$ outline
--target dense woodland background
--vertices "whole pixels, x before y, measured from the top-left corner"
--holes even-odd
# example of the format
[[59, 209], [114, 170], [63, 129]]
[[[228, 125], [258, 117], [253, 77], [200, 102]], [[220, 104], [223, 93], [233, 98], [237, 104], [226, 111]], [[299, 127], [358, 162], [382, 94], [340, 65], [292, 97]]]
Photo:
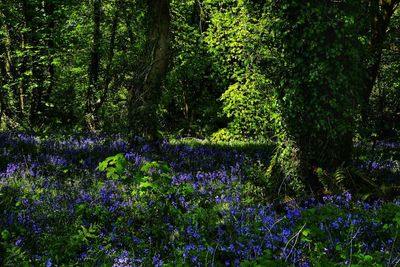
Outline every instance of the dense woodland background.
[[400, 125], [400, 21], [399, 2], [395, 0], [320, 1], [296, 2], [234, 0], [137, 1], [101, 0], [85, 1], [29, 0], [21, 1], [3, 0], [0, 4], [0, 42], [1, 128], [39, 132], [60, 131], [123, 132], [153, 140], [170, 136], [210, 137], [215, 140], [258, 139], [278, 141], [281, 152], [277, 153], [276, 161], [285, 161], [284, 157], [294, 157], [298, 160], [299, 176], [314, 177], [316, 167], [331, 171], [351, 162], [353, 141], [398, 140]]
[[400, 259], [400, 0], [68, 0], [0, 0], [0, 266], [347, 266], [399, 266]]
[[[110, 131], [125, 131], [128, 119], [127, 110], [131, 101], [131, 111], [157, 115], [152, 122], [163, 133], [199, 136], [208, 135], [228, 125], [229, 133], [246, 137], [272, 137], [274, 128], [271, 122], [280, 94], [289, 95], [285, 90], [295, 92], [302, 82], [302, 98], [310, 102], [313, 95], [326, 104], [325, 110], [335, 109], [333, 101], [344, 110], [347, 102], [352, 102], [351, 111], [353, 120], [358, 121], [364, 104], [364, 121], [382, 140], [395, 137], [398, 101], [399, 14], [397, 1], [326, 1], [303, 3], [284, 3], [270, 1], [171, 1], [167, 4], [162, 1], [25, 1], [2, 0], [1, 5], [1, 78], [2, 94], [1, 111], [2, 129], [21, 127], [40, 131], [57, 127]], [[292, 103], [300, 109], [307, 103]], [[282, 109], [290, 110], [290, 105], [282, 105]], [[321, 119], [310, 117], [316, 124]], [[142, 127], [136, 117], [136, 127]], [[292, 117], [301, 119], [294, 111]]]

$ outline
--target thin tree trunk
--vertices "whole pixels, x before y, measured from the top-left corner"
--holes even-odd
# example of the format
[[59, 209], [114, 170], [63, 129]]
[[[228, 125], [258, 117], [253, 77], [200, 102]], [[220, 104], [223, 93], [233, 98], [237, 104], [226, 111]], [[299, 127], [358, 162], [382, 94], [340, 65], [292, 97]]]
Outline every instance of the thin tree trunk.
[[[12, 56], [12, 40], [10, 34], [9, 26], [7, 25], [6, 21], [4, 21], [1, 26], [4, 34], [4, 39], [0, 41], [3, 43], [4, 59], [4, 63], [3, 76], [4, 84], [8, 84], [12, 97], [14, 97], [14, 102], [18, 106], [12, 106], [12, 103], [7, 103], [3, 109], [3, 113], [10, 118], [14, 119], [19, 115], [14, 113], [16, 110], [20, 110], [19, 105], [19, 97], [18, 88], [16, 85], [16, 70], [14, 62]], [[0, 17], [5, 20], [7, 18], [0, 10]], [[3, 101], [7, 101], [4, 98]]]
[[54, 17], [55, 5], [53, 1], [45, 1], [44, 6], [45, 13], [48, 18], [47, 25], [48, 31], [49, 33], [47, 39], [47, 45], [49, 53], [47, 57], [48, 58], [47, 67], [47, 73], [48, 77], [47, 78], [49, 82], [45, 92], [44, 92], [42, 104], [40, 109], [42, 110], [44, 109], [43, 104], [48, 103], [50, 100], [51, 95], [53, 91], [55, 80], [55, 68], [53, 64], [53, 60], [55, 52], [54, 50], [55, 48], [54, 36], [53, 35], [55, 28], [55, 19]]
[[[11, 55], [11, 45], [12, 43], [8, 27], [5, 22], [1, 26], [3, 30], [5, 36], [3, 40], [1, 40], [0, 47], [0, 51], [3, 51], [3, 59], [0, 75], [1, 75], [0, 80], [1, 80], [0, 89], [4, 85], [8, 85], [10, 91], [14, 92], [14, 86], [13, 85], [15, 81], [15, 70]], [[1, 100], [1, 116], [3, 116], [6, 110], [10, 111], [9, 103], [7, 103], [6, 97], [8, 94], [2, 90], [2, 95], [0, 96]], [[0, 17], [5, 18], [4, 14], [0, 10]], [[5, 115], [11, 116], [11, 114], [7, 114]]]
[[[5, 37], [2, 41], [3, 45], [5, 69], [6, 70], [5, 74], [7, 75], [8, 79], [13, 81], [15, 76], [15, 70], [11, 54], [11, 45], [12, 43], [11, 38], [8, 27], [5, 22], [2, 26]], [[2, 14], [0, 9], [0, 16], [4, 18], [4, 14]]]
[[364, 125], [368, 120], [368, 115], [370, 107], [369, 104], [369, 99], [371, 95], [372, 91], [377, 79], [382, 57], [382, 51], [385, 39], [386, 33], [390, 23], [391, 18], [400, 1], [396, 0], [385, 0], [381, 1], [377, 0], [371, 0], [370, 3], [370, 7], [375, 14], [373, 17], [373, 21], [371, 27], [371, 36], [369, 42], [369, 47], [368, 51], [369, 63], [367, 67], [367, 76], [365, 80], [365, 86], [362, 95], [363, 99], [362, 114], [362, 118]]
[[94, 25], [93, 32], [93, 44], [91, 54], [91, 60], [89, 68], [89, 85], [87, 90], [86, 99], [86, 125], [89, 130], [94, 131], [95, 129], [94, 120], [94, 101], [96, 92], [99, 90], [99, 84], [100, 62], [101, 57], [100, 52], [101, 38], [102, 36], [100, 26], [101, 22], [102, 10], [101, 11], [102, 5], [101, 0], [94, 0], [93, 9], [93, 21]]
[[130, 19], [129, 17], [125, 17], [125, 21], [127, 29], [127, 33], [129, 38], [130, 44], [133, 48], [135, 44], [135, 40], [134, 35], [132, 31], [131, 22], [130, 24]]
[[[0, 51], [3, 51], [3, 54], [0, 54], [0, 89], [1, 87], [0, 94], [0, 124], [2, 123], [3, 119], [3, 114], [5, 110], [6, 106], [6, 93], [3, 87], [6, 83], [7, 84], [7, 73], [6, 69], [7, 61], [6, 49], [2, 43], [0, 41]], [[1, 130], [1, 125], [0, 128]]]
[[25, 120], [26, 114], [26, 110], [25, 110], [28, 88], [29, 82], [32, 77], [28, 74], [29, 68], [29, 64], [31, 55], [31, 51], [29, 51], [29, 47], [31, 44], [32, 37], [33, 15], [34, 8], [29, 0], [23, 0], [22, 3], [22, 12], [25, 20], [24, 25], [25, 30], [22, 34], [21, 39], [22, 37], [21, 45], [22, 51], [23, 49], [24, 54], [22, 58], [21, 65], [19, 73], [20, 73], [20, 81], [18, 89], [19, 101], [19, 110], [21, 119]]
[[112, 77], [111, 73], [113, 58], [114, 58], [115, 42], [118, 24], [119, 22], [119, 8], [117, 5], [116, 10], [113, 19], [112, 24], [109, 48], [107, 59], [107, 64], [104, 75], [105, 75], [104, 80], [104, 82], [102, 88], [102, 94], [98, 102], [96, 102], [95, 109], [95, 115], [102, 106], [106, 99]]

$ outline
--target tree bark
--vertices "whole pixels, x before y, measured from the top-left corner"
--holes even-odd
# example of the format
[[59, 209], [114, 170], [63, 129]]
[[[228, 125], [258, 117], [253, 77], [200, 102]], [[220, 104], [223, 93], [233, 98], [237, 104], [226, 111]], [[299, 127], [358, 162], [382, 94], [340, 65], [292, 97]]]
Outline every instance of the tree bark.
[[[12, 44], [13, 42], [10, 33], [10, 27], [7, 23], [7, 15], [0, 10], [1, 27], [4, 35], [2, 40], [0, 40], [1, 44], [0, 46], [3, 53], [3, 60], [2, 73], [3, 85], [7, 85], [9, 89], [9, 93], [4, 92], [2, 100], [3, 105], [3, 109], [2, 114], [6, 116], [11, 119], [15, 119], [19, 115], [14, 113], [19, 109], [19, 92], [16, 79], [17, 75], [16, 71], [15, 63], [12, 57], [13, 50]], [[5, 98], [12, 97], [16, 100], [11, 102], [7, 101], [10, 100]], [[16, 102], [15, 106], [11, 104]]]
[[169, 57], [169, 31], [170, 25], [169, 0], [148, 0], [148, 35], [146, 56], [148, 61], [146, 70], [140, 78], [141, 82], [135, 86], [130, 91], [129, 104], [130, 130], [135, 135], [140, 135], [150, 140], [158, 139], [157, 132], [159, 123], [157, 116], [157, 111], [162, 91], [162, 82], [167, 72]]
[[382, 57], [382, 51], [385, 39], [386, 33], [390, 23], [390, 20], [396, 8], [398, 8], [399, 0], [370, 0], [370, 6], [371, 10], [374, 15], [371, 25], [371, 33], [367, 55], [368, 59], [368, 63], [366, 72], [365, 85], [362, 94], [362, 119], [364, 124], [366, 124], [368, 120], [369, 110], [370, 110], [369, 101], [372, 91], [377, 79]]
[[48, 0], [44, 2], [44, 10], [46, 15], [48, 19], [46, 23], [48, 30], [47, 45], [49, 52], [47, 63], [48, 86], [45, 91], [43, 96], [43, 100], [40, 107], [41, 110], [45, 110], [44, 109], [43, 105], [49, 102], [54, 87], [55, 81], [55, 67], [53, 62], [55, 51], [54, 33], [56, 25], [56, 21], [54, 15], [55, 10], [55, 6], [54, 1]]
[[100, 62], [101, 57], [100, 52], [101, 38], [102, 36], [100, 26], [101, 22], [102, 10], [101, 11], [102, 5], [101, 0], [94, 0], [93, 7], [93, 24], [94, 22], [93, 31], [93, 44], [91, 50], [91, 60], [89, 68], [89, 83], [86, 96], [86, 124], [87, 128], [91, 131], [95, 131], [94, 118], [94, 101], [96, 92], [99, 90], [99, 84]]
[[115, 47], [115, 42], [118, 24], [119, 22], [119, 6], [117, 6], [115, 12], [112, 23], [111, 34], [110, 38], [108, 54], [107, 59], [107, 64], [106, 68], [104, 72], [104, 81], [102, 85], [102, 94], [98, 102], [96, 102], [95, 107], [94, 114], [95, 112], [95, 116], [99, 110], [102, 106], [106, 99], [109, 88], [110, 83], [112, 79], [112, 73], [111, 73]]
[[20, 80], [18, 89], [19, 103], [19, 114], [21, 119], [23, 120], [27, 117], [26, 110], [26, 102], [28, 90], [29, 83], [32, 77], [26, 73], [29, 71], [29, 65], [31, 54], [30, 48], [29, 48], [32, 44], [32, 34], [33, 18], [33, 14], [34, 8], [29, 0], [23, 0], [22, 3], [22, 12], [24, 19], [24, 31], [21, 37], [21, 47], [24, 53], [22, 57], [20, 71], [19, 70], [20, 76]]
[[[3, 46], [3, 45], [0, 41], [0, 51], [4, 51], [3, 54], [0, 54], [0, 124], [2, 123], [3, 119], [3, 114], [5, 110], [6, 104], [6, 93], [3, 88], [3, 87], [7, 82], [6, 76], [7, 77], [6, 71], [7, 57], [5, 52], [6, 50]], [[0, 128], [1, 130], [1, 125]]]
[[301, 177], [306, 178], [306, 185], [314, 192], [321, 190], [323, 186], [317, 173], [317, 168], [320, 168], [328, 173], [332, 174], [339, 168], [342, 166], [349, 166], [352, 160], [353, 144], [353, 135], [350, 131], [343, 133], [334, 140], [328, 136], [321, 135], [317, 138], [301, 138], [296, 141], [297, 147], [293, 150], [297, 151], [296, 157], [299, 161]]

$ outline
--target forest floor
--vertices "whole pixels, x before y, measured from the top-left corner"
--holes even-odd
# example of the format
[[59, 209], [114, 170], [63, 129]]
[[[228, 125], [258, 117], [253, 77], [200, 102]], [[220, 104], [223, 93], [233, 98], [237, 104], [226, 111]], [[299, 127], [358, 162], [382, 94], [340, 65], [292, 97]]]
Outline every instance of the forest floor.
[[[273, 145], [260, 143], [237, 143], [213, 145], [206, 142], [189, 140], [165, 141], [154, 147], [138, 139], [128, 143], [122, 135], [94, 136], [57, 136], [45, 137], [9, 132], [0, 135], [0, 266], [343, 266], [398, 266], [400, 262], [400, 199], [395, 197], [389, 200], [366, 196], [365, 200], [349, 193], [293, 198], [284, 194], [285, 183], [279, 188], [281, 196], [271, 190], [270, 182], [265, 174], [274, 149]], [[377, 142], [372, 149], [359, 145], [356, 163], [357, 169], [368, 173], [375, 181], [390, 184], [400, 179], [400, 143]]]

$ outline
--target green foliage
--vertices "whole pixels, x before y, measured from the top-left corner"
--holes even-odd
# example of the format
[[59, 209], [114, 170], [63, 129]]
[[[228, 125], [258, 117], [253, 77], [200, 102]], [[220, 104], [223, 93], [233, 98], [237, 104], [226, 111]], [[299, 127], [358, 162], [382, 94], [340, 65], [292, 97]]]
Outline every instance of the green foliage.
[[0, 264], [2, 264], [2, 266], [20, 266], [25, 267], [32, 266], [23, 248], [11, 244], [5, 239], [1, 240], [0, 241], [0, 251], [2, 254], [2, 256], [0, 256]]
[[268, 93], [268, 85], [266, 81], [263, 81], [264, 77], [261, 75], [252, 75], [252, 76], [245, 78], [242, 83], [238, 82], [230, 86], [224, 93], [221, 98], [223, 102], [223, 112], [231, 121], [228, 126], [228, 131], [232, 132], [234, 136], [238, 136], [237, 139], [255, 138], [259, 138], [261, 139], [270, 137], [272, 134], [272, 124], [269, 119], [271, 97]]
[[[296, 265], [306, 261], [315, 266], [382, 266], [382, 261], [394, 266], [398, 263], [400, 220], [399, 205], [344, 201], [330, 195], [352, 192], [352, 197], [364, 200], [393, 199], [399, 195], [400, 154], [397, 143], [400, 129], [400, 7], [397, 0], [390, 24], [384, 33], [378, 78], [369, 100], [370, 109], [364, 126], [360, 110], [369, 101], [361, 98], [371, 59], [368, 50], [374, 47], [372, 26], [381, 22], [374, 12], [383, 12], [383, 4], [396, 1], [338, 0], [334, 1], [256, 0], [168, 0], [171, 20], [169, 70], [159, 92], [147, 98], [140, 89], [155, 61], [150, 63], [148, 55], [158, 47], [149, 45], [148, 1], [126, 0], [101, 0], [94, 3], [101, 3], [99, 28], [95, 29], [93, 1], [9, 0], [0, 2], [0, 130], [23, 129], [40, 133], [43, 139], [29, 139], [0, 150], [0, 266], [42, 266], [51, 258], [56, 266], [111, 266], [121, 250], [130, 248], [143, 257], [142, 266], [154, 266], [153, 258], [162, 253], [167, 266], [193, 266], [193, 257], [206, 266], [230, 265], [240, 255], [243, 266], [288, 266], [288, 259], [299, 253]], [[89, 143], [80, 153], [74, 144], [69, 151], [74, 159], [70, 162], [40, 154], [46, 147], [47, 135], [54, 131], [82, 132], [86, 121], [94, 122], [92, 130], [126, 132], [129, 120], [146, 122], [164, 135], [207, 137], [214, 132], [207, 141], [192, 139], [176, 140], [166, 146], [173, 151], [180, 151], [181, 146], [190, 145], [179, 155], [153, 155], [155, 160], [130, 162], [123, 153], [105, 158]], [[292, 196], [302, 196], [309, 191], [328, 201], [328, 205], [318, 203], [310, 208], [293, 202]], [[131, 107], [136, 114], [157, 116], [142, 116], [137, 120], [128, 114], [128, 102], [132, 99], [148, 103]], [[98, 76], [92, 85], [92, 58], [98, 59]], [[264, 204], [271, 200], [277, 201], [277, 211]], [[265, 249], [266, 233], [271, 236], [271, 249]], [[225, 151], [239, 163], [235, 165], [223, 156]], [[13, 143], [0, 136], [0, 143], [6, 146]], [[145, 127], [139, 122], [137, 135], [142, 135]], [[97, 171], [86, 166], [99, 161]], [[362, 144], [352, 145], [355, 134]], [[397, 141], [388, 144], [377, 142], [383, 139]], [[265, 228], [268, 220], [276, 220], [270, 228]], [[169, 157], [174, 165], [159, 161]], [[238, 245], [247, 248], [248, 254], [244, 255]], [[18, 165], [13, 163], [18, 157], [24, 158]], [[194, 150], [200, 146], [204, 146], [197, 155]], [[188, 243], [198, 249], [185, 249]], [[202, 177], [213, 177], [202, 184]], [[391, 150], [379, 148], [384, 145], [391, 146]], [[269, 156], [259, 156], [260, 150]], [[91, 86], [96, 88], [89, 97]], [[275, 152], [269, 161], [271, 149]], [[95, 30], [100, 32], [96, 41]]]
[[384, 193], [374, 181], [374, 180], [367, 176], [367, 174], [353, 167], [340, 166], [332, 174], [321, 168], [317, 168], [315, 172], [327, 192], [338, 194], [351, 191], [359, 197], [364, 199], [376, 197], [383, 197]]
[[223, 128], [219, 130], [211, 135], [211, 140], [214, 142], [218, 143], [234, 141], [243, 139], [243, 136], [233, 133], [230, 129], [226, 128]]
[[121, 179], [123, 180], [127, 178], [125, 174], [126, 166], [127, 168], [127, 161], [125, 158], [123, 153], [119, 153], [119, 154], [107, 158], [103, 161], [99, 163], [98, 170], [101, 171], [105, 171], [106, 169], [106, 177], [109, 178], [116, 180], [117, 179]]
[[241, 263], [241, 266], [244, 267], [261, 267], [265, 266], [278, 267], [282, 267], [287, 266], [287, 263], [285, 261], [281, 260], [277, 260], [273, 258], [273, 255], [271, 251], [269, 250], [265, 251], [264, 251], [263, 255], [257, 258], [256, 260], [252, 261], [247, 260]]
[[[38, 131], [49, 128], [67, 130], [81, 130], [84, 125], [85, 105], [89, 80], [89, 68], [93, 35], [93, 3], [74, 1], [59, 3], [52, 1], [31, 1], [20, 3], [9, 1], [1, 3], [0, 22], [0, 55], [1, 75], [0, 88], [5, 101], [1, 104], [1, 124], [8, 128], [21, 128]], [[120, 131], [126, 129], [126, 106], [127, 92], [139, 73], [144, 42], [143, 5], [134, 1], [102, 1], [100, 24], [101, 38], [99, 42], [99, 71], [98, 88], [93, 97], [96, 106], [94, 115], [96, 124], [100, 129], [107, 125], [109, 131]]]
[[203, 37], [207, 26], [202, 1], [191, 0], [171, 1], [170, 5], [171, 11], [171, 47], [172, 53], [170, 58], [171, 64], [165, 83], [165, 89], [163, 93], [163, 115], [165, 122], [165, 129], [174, 133], [181, 135], [203, 136], [208, 133], [215, 130], [215, 126], [220, 123], [217, 113], [221, 105], [216, 100], [225, 89], [215, 85], [214, 75], [211, 69], [213, 65], [210, 57], [208, 53], [208, 49]]
[[161, 196], [165, 196], [165, 194], [169, 192], [163, 192], [166, 190], [166, 186], [170, 183], [170, 170], [166, 163], [160, 162], [146, 162], [137, 170], [133, 170], [133, 174], [128, 174], [128, 162], [125, 158], [123, 153], [116, 154], [118, 155], [108, 157], [104, 161], [100, 162], [97, 169], [100, 171], [106, 171], [106, 177], [113, 180], [121, 180], [121, 181], [133, 183], [137, 185], [141, 195], [149, 193], [157, 193]]
[[[347, 261], [353, 266], [382, 266], [382, 259], [385, 257], [392, 257], [390, 249], [380, 252], [365, 252], [363, 249], [362, 239], [371, 240], [374, 238], [383, 239], [389, 232], [385, 231], [391, 228], [390, 233], [396, 240], [399, 233], [396, 223], [399, 208], [389, 204], [382, 206], [380, 210], [364, 211], [356, 206], [351, 206], [347, 209], [341, 209], [334, 205], [327, 205], [323, 207], [305, 210], [302, 214], [304, 223], [314, 227], [303, 229], [301, 240], [309, 244], [310, 259], [314, 262], [319, 264], [315, 266], [327, 266], [323, 264], [333, 263], [326, 257], [333, 254], [336, 257]], [[375, 233], [368, 237], [360, 234], [360, 228], [364, 222], [366, 226], [370, 224], [375, 225], [383, 225], [383, 227]], [[339, 230], [342, 235], [347, 237], [347, 241], [334, 245], [335, 240]], [[350, 223], [346, 222], [346, 218], [353, 221]], [[325, 236], [329, 230], [329, 237]], [[318, 228], [315, 223], [320, 223]]]
[[265, 175], [270, 182], [271, 180], [272, 184], [271, 189], [274, 190], [277, 195], [301, 195], [305, 193], [307, 184], [299, 174], [300, 162], [298, 156], [294, 152], [296, 149], [292, 143], [288, 141], [284, 144], [282, 143], [275, 148], [275, 152], [270, 162], [267, 170]]
[[169, 167], [168, 167], [166, 163], [154, 162], [145, 162], [140, 169], [140, 171], [135, 174], [134, 180], [138, 185], [139, 190], [141, 195], [151, 193], [157, 194], [160, 197], [165, 197], [169, 193], [173, 193], [169, 190], [169, 186], [171, 179], [171, 171]]
[[213, 58], [216, 77], [219, 77], [221, 85], [226, 86], [225, 90], [220, 99], [223, 105], [223, 113], [229, 120], [227, 132], [230, 132], [232, 137], [237, 139], [244, 138], [269, 138], [272, 134], [272, 129], [269, 117], [271, 112], [271, 83], [260, 68], [260, 62], [271, 54], [264, 44], [267, 35], [266, 28], [267, 20], [262, 12], [264, 5], [246, 1], [235, 1], [227, 0], [222, 2], [204, 1], [204, 7], [208, 16], [209, 27], [205, 35], [205, 41], [208, 46], [208, 50]]
[[[301, 148], [298, 156], [301, 161], [316, 161], [309, 164], [326, 169], [322, 162], [333, 157], [332, 173], [342, 163], [338, 158], [348, 152], [334, 142], [341, 143], [344, 135], [353, 135], [359, 121], [360, 92], [369, 62], [366, 52], [372, 34], [371, 23], [374, 9], [361, 1], [320, 2], [233, 0], [174, 0], [169, 3], [171, 22], [171, 48], [169, 70], [160, 94], [152, 98], [157, 104], [150, 108], [161, 122], [158, 130], [164, 135], [205, 137], [214, 132], [214, 140], [236, 140], [277, 138], [283, 142], [294, 141], [297, 148]], [[147, 3], [142, 1], [103, 0], [101, 6], [99, 30], [101, 34], [94, 47], [94, 2], [27, 1], [23, 3], [8, 1], [0, 3], [0, 129], [27, 129], [37, 132], [47, 131], [51, 129], [77, 131], [84, 129], [85, 121], [92, 121], [96, 130], [123, 132], [127, 130], [129, 117], [127, 106], [130, 94], [139, 88], [149, 67], [146, 51], [150, 51], [147, 42], [148, 25], [146, 17]], [[394, 9], [383, 47], [379, 77], [371, 95], [368, 128], [360, 135], [389, 139], [395, 138], [398, 131], [398, 47], [399, 9]], [[98, 77], [93, 94], [88, 97], [92, 52], [98, 53]], [[91, 102], [93, 111], [87, 112], [86, 102]], [[138, 94], [135, 100], [144, 97]]]

